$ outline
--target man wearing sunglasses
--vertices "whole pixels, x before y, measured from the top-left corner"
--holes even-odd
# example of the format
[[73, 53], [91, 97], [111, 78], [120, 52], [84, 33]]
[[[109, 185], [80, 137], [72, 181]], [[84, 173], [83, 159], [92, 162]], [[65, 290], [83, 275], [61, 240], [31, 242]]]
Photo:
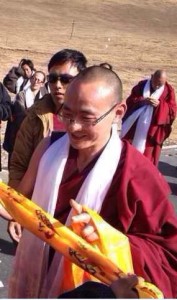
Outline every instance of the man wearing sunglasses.
[[[77, 74], [86, 67], [87, 61], [85, 56], [81, 52], [70, 49], [64, 49], [53, 55], [48, 64], [48, 83], [50, 91], [50, 94], [45, 95], [40, 101], [36, 103], [29, 109], [28, 113], [19, 130], [16, 139], [10, 163], [9, 174], [9, 185], [15, 188], [17, 188], [27, 169], [32, 155], [39, 142], [45, 137], [49, 136], [52, 131], [65, 131], [65, 127], [59, 119], [57, 115], [63, 104], [65, 92], [68, 85]], [[10, 223], [9, 231], [13, 238], [18, 242], [21, 235], [21, 231], [18, 225], [12, 228], [12, 223]]]
[[[94, 215], [86, 212], [84, 207], [88, 207], [98, 212], [104, 220], [112, 226], [115, 233], [119, 231], [128, 237], [132, 256], [134, 277], [125, 277], [123, 282], [119, 279], [110, 286], [118, 298], [137, 298], [138, 294], [134, 286], [138, 283], [137, 275], [154, 284], [163, 292], [165, 298], [176, 298], [177, 294], [176, 278], [177, 274], [177, 220], [173, 207], [168, 200], [169, 188], [163, 177], [152, 163], [126, 141], [121, 141], [114, 123], [122, 118], [126, 109], [125, 103], [121, 101], [122, 97], [122, 84], [117, 74], [106, 68], [98, 66], [92, 66], [79, 73], [69, 86], [65, 94], [65, 99], [62, 109], [59, 114], [65, 125], [67, 133], [51, 145], [50, 138], [44, 139], [34, 153], [28, 169], [19, 186], [19, 191], [26, 196], [30, 197], [47, 211], [64, 224], [71, 225], [75, 231], [90, 243], [95, 243], [103, 252], [106, 247], [110, 247], [110, 258], [114, 261], [116, 254], [123, 247], [122, 241], [119, 249], [119, 238], [114, 238], [115, 249], [109, 239], [110, 226], [104, 228], [102, 221], [98, 220], [99, 226], [95, 227]], [[81, 286], [84, 281], [94, 280], [85, 272], [70, 265], [68, 260], [64, 260], [59, 253], [50, 251], [47, 244], [41, 241], [28, 231], [24, 230], [16, 258], [15, 267], [10, 286], [9, 298], [56, 298], [61, 292], [70, 290], [74, 287]], [[106, 243], [100, 245], [103, 235]], [[128, 259], [128, 254], [125, 259], [119, 259], [127, 263]], [[31, 259], [32, 252], [32, 267], [28, 264]], [[88, 290], [88, 298], [97, 298], [90, 295]], [[20, 266], [24, 267], [20, 273]]]

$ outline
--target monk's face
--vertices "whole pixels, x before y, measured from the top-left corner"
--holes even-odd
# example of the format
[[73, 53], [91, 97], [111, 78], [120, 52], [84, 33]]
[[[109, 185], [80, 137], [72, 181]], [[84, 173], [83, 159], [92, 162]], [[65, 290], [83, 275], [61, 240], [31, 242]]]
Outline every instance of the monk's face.
[[166, 77], [166, 73], [164, 73], [160, 76], [158, 76], [152, 75], [151, 82], [153, 89], [156, 90], [165, 84], [167, 79]]
[[[86, 150], [92, 152], [92, 150], [99, 150], [106, 144], [109, 139], [111, 131], [111, 127], [117, 115], [121, 116], [124, 112], [124, 105], [120, 104], [115, 105], [115, 101], [113, 101], [112, 91], [109, 87], [98, 81], [94, 82], [82, 83], [82, 81], [76, 80], [76, 82], [73, 82], [67, 90], [65, 95], [65, 99], [63, 109], [63, 118], [70, 140], [71, 145], [75, 148], [79, 150]], [[96, 121], [106, 114], [106, 116], [101, 120], [95, 124]]]

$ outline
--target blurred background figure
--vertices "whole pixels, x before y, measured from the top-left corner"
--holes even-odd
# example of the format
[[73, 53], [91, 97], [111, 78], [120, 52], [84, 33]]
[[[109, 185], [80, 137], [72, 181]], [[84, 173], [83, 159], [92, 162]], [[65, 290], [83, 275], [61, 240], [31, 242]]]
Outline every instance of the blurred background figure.
[[[10, 97], [7, 91], [3, 85], [4, 84], [0, 83], [0, 137], [1, 135], [1, 121], [7, 121], [10, 117], [11, 119], [11, 102]], [[1, 144], [0, 146], [0, 172], [1, 170]]]
[[44, 87], [46, 77], [44, 72], [40, 71], [36, 71], [32, 76], [30, 79], [30, 86], [20, 92], [16, 95], [14, 103], [11, 104], [12, 116], [8, 121], [6, 129], [4, 141], [3, 146], [4, 150], [8, 151], [9, 157], [8, 162], [10, 162], [10, 158], [14, 147], [16, 136], [21, 124], [25, 117], [27, 113], [27, 109], [31, 107], [35, 102], [40, 100], [47, 92], [47, 90], [45, 89], [41, 90], [42, 87]]
[[165, 70], [157, 70], [150, 78], [139, 82], [132, 90], [130, 96], [126, 99], [127, 111], [123, 119], [122, 131], [120, 136], [129, 141], [133, 145], [142, 153], [151, 160], [153, 164], [157, 166], [164, 141], [169, 137], [172, 129], [172, 124], [175, 119], [177, 106], [176, 105], [174, 88], [167, 82], [167, 76]]
[[8, 89], [9, 92], [16, 94], [30, 86], [30, 79], [31, 77], [34, 73], [35, 69], [32, 60], [28, 59], [22, 59], [17, 67], [13, 66], [5, 77], [4, 76], [3, 82], [4, 86]]

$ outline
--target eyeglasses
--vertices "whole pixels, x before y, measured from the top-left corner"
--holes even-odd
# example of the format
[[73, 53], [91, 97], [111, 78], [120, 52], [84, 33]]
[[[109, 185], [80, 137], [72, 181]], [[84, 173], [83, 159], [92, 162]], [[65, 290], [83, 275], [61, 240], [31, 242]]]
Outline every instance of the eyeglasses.
[[59, 79], [60, 81], [63, 85], [67, 85], [68, 84], [73, 80], [74, 76], [67, 74], [60, 74], [60, 75], [56, 73], [50, 73], [47, 77], [48, 82], [51, 83], [56, 83]]
[[45, 82], [40, 80], [40, 79], [33, 77], [32, 80], [36, 83], [40, 83], [38, 84], [43, 83]]
[[66, 124], [67, 125], [69, 125], [77, 123], [84, 127], [87, 127], [94, 126], [106, 117], [117, 105], [117, 103], [112, 107], [108, 110], [108, 111], [98, 118], [93, 121], [93, 120], [85, 118], [79, 119], [77, 120], [72, 117], [67, 114], [69, 113], [64, 112], [62, 108], [61, 110], [58, 114], [62, 122]]

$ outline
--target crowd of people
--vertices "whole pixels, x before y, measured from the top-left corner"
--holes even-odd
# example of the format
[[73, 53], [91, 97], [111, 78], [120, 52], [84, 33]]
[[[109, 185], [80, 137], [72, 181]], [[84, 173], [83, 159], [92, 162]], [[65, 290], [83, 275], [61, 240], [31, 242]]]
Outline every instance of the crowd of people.
[[[165, 140], [170, 135], [177, 108], [174, 89], [167, 81], [166, 70], [155, 70], [151, 77], [138, 83], [125, 101], [122, 95], [122, 81], [109, 64], [87, 66], [87, 59], [83, 53], [70, 49], [63, 49], [52, 56], [48, 64], [48, 76], [39, 70], [35, 70], [33, 63], [29, 60], [23, 59], [17, 68], [13, 68], [3, 80], [0, 106], [1, 120], [8, 120], [3, 148], [9, 153], [9, 185], [36, 203], [64, 224], [79, 228], [78, 234], [92, 244], [99, 240], [99, 235], [91, 215], [82, 210], [83, 206], [87, 206], [98, 213], [107, 223], [107, 242], [109, 247], [109, 226], [115, 229], [115, 240], [117, 231], [122, 232], [129, 240], [133, 264], [134, 275], [127, 274], [124, 278], [118, 279], [109, 286], [96, 282], [91, 282], [87, 273], [80, 273], [78, 283], [73, 290], [74, 270], [71, 263], [69, 275], [65, 276], [65, 270], [62, 256], [15, 221], [2, 206], [0, 209], [0, 215], [9, 220], [9, 232], [13, 240], [18, 243], [12, 272], [9, 282], [9, 298], [138, 298], [139, 294], [135, 288], [140, 276], [160, 289], [166, 298], [177, 298], [176, 278], [177, 274], [177, 218], [173, 207], [169, 200], [170, 188], [157, 168], [161, 149]], [[118, 133], [117, 124], [122, 119], [122, 130]], [[16, 95], [12, 103], [7, 90]]]

